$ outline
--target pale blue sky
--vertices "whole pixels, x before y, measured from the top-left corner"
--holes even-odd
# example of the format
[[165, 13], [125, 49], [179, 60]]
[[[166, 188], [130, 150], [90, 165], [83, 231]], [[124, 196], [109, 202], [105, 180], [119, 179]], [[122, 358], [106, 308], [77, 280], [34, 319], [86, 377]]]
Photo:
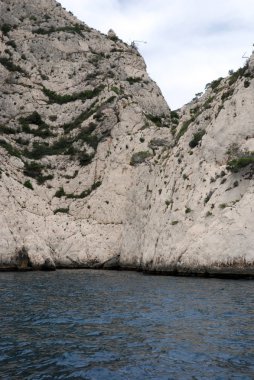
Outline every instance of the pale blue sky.
[[178, 108], [193, 98], [197, 92], [202, 92], [207, 82], [222, 76], [226, 76], [229, 69], [236, 69], [244, 64], [243, 53], [250, 55], [253, 49], [254, 37], [254, 0], [215, 0], [211, 1], [201, 0], [60, 0], [60, 2], [67, 10], [71, 10], [76, 16], [87, 24], [105, 33], [112, 28], [120, 38], [129, 43], [134, 40], [147, 41], [147, 44], [139, 43], [139, 49], [147, 64], [148, 73], [158, 84], [172, 109]]

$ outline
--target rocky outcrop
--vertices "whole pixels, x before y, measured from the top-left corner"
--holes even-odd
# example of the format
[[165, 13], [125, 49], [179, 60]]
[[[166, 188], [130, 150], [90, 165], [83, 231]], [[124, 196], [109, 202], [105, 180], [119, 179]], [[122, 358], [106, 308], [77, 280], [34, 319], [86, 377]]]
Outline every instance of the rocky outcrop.
[[254, 273], [252, 193], [254, 166], [254, 139], [252, 124], [254, 119], [253, 96], [254, 60], [250, 59], [246, 66], [227, 78], [217, 80], [209, 84], [206, 92], [178, 111], [170, 111], [158, 87], [148, 76], [145, 64], [137, 49], [122, 42], [112, 30], [106, 36], [80, 22], [53, 0], [44, 0], [35, 5], [31, 0], [1, 0], [0, 5], [0, 84], [1, 88], [0, 107], [0, 267], [10, 269], [76, 267], [130, 268], [160, 272], [208, 275], [250, 275]]

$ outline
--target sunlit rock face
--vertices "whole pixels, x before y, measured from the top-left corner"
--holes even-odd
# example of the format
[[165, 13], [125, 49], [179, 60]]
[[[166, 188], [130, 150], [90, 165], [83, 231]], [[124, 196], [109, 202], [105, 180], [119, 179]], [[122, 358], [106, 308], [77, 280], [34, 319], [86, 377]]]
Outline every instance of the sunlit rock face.
[[112, 30], [106, 36], [82, 23], [53, 0], [35, 2], [31, 0], [0, 1], [0, 192], [0, 264], [2, 269], [53, 269], [57, 267], [122, 267], [175, 273], [226, 274], [253, 274], [253, 211], [254, 137], [253, 56], [246, 66], [227, 78], [217, 80], [208, 85], [206, 92], [178, 111], [170, 111], [158, 87], [148, 76], [145, 64], [137, 49], [122, 42]]

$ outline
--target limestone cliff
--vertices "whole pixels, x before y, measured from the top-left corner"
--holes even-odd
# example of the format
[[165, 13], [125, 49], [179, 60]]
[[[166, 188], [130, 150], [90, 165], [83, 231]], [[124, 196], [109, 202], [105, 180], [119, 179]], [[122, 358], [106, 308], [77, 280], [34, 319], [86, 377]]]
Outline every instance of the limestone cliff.
[[82, 23], [64, 9], [54, 0], [1, 0], [0, 5], [0, 199], [0, 268], [119, 267], [177, 273], [254, 274], [252, 197], [254, 165], [254, 135], [252, 131], [254, 118], [253, 95], [254, 59], [250, 58], [246, 66], [227, 78], [214, 81], [208, 87], [206, 93], [176, 112], [171, 112], [158, 87], [148, 76], [145, 64], [137, 49], [122, 42], [112, 31], [106, 36]]

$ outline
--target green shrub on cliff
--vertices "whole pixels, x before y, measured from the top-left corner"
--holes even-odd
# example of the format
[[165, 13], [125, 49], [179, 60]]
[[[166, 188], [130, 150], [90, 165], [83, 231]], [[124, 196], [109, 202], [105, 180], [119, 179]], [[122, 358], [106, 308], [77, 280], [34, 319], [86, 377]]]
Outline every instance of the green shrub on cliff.
[[21, 158], [21, 152], [6, 141], [1, 139], [0, 140], [0, 146], [2, 146], [11, 156], [15, 156], [16, 157]]
[[228, 157], [227, 166], [227, 170], [232, 171], [230, 172], [236, 173], [240, 171], [242, 169], [250, 165], [254, 166], [254, 152], [250, 152], [246, 150], [241, 150], [237, 144], [231, 144], [228, 149], [227, 151]]
[[195, 133], [193, 134], [192, 139], [189, 143], [189, 145], [192, 149], [196, 147], [202, 139], [205, 134], [206, 133], [204, 129], [200, 129]]
[[194, 121], [194, 118], [191, 118], [191, 119], [184, 121], [176, 137], [177, 141], [185, 134], [188, 129], [189, 125]]
[[66, 94], [62, 95], [55, 92], [44, 87], [43, 90], [44, 94], [49, 98], [49, 102], [52, 103], [63, 104], [71, 102], [78, 100], [82, 100], [91, 99], [96, 96], [98, 96], [104, 87], [104, 86], [101, 85], [91, 90], [86, 90], [81, 92], [70, 94]]
[[34, 189], [30, 180], [26, 180], [24, 183], [24, 186], [28, 188], [29, 189], [34, 190]]
[[227, 169], [232, 172], [235, 173], [239, 172], [241, 169], [246, 167], [251, 164], [254, 164], [254, 152], [252, 152], [248, 155], [244, 155], [233, 159], [228, 161], [227, 165]]
[[147, 158], [151, 157], [151, 153], [148, 151], [139, 151], [141, 152], [134, 153], [131, 158], [130, 165], [134, 166], [143, 163]]
[[66, 195], [65, 191], [63, 187], [60, 187], [56, 192], [54, 196], [58, 198], [60, 198]]
[[6, 35], [12, 30], [12, 26], [8, 24], [4, 23], [1, 28], [2, 33], [5, 35]]

